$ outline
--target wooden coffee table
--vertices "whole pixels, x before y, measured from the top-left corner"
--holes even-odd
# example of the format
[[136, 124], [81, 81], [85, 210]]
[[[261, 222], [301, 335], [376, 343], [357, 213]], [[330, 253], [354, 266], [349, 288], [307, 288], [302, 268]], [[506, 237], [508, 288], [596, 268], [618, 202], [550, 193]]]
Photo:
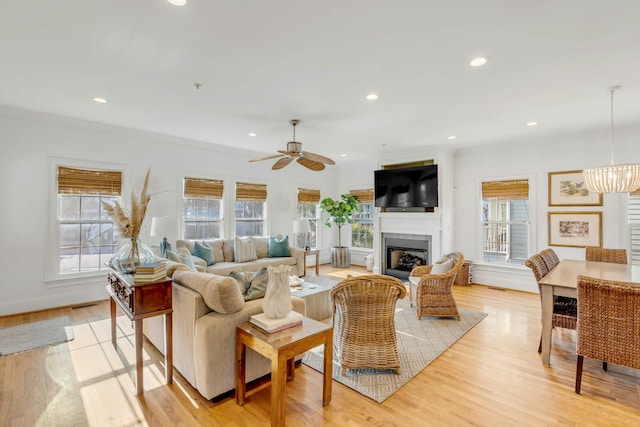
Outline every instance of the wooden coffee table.
[[301, 325], [271, 334], [266, 333], [260, 329], [248, 323], [238, 326], [236, 332], [236, 401], [238, 405], [244, 405], [246, 397], [246, 348], [250, 348], [271, 360], [271, 426], [285, 426], [286, 397], [285, 392], [286, 380], [294, 379], [294, 357], [319, 345], [324, 344], [323, 407], [331, 402], [332, 378], [332, 363], [333, 327], [305, 317]]

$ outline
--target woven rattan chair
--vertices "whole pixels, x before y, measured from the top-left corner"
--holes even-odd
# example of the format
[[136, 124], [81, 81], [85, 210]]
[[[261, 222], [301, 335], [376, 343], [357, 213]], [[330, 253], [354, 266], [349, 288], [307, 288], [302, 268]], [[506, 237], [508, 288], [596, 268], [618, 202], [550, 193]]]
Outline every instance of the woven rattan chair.
[[543, 250], [539, 253], [540, 255], [543, 259], [549, 271], [559, 264], [560, 261], [557, 255], [553, 249], [549, 248]]
[[452, 287], [457, 273], [463, 265], [465, 259], [462, 253], [456, 252], [448, 255], [455, 261], [452, 267], [446, 274], [431, 274], [432, 266], [420, 266], [413, 269], [411, 275], [420, 276], [420, 280], [415, 291], [416, 293], [415, 298], [417, 317], [420, 319], [425, 316], [444, 317], [454, 317], [460, 320], [460, 316], [452, 290]]
[[627, 253], [626, 249], [611, 249], [596, 247], [586, 247], [585, 259], [588, 261], [593, 261], [613, 263], [622, 264], [627, 264]]
[[342, 375], [346, 374], [346, 369], [358, 369], [362, 368], [395, 370], [400, 375], [400, 365], [395, 324], [395, 310], [397, 300], [405, 297], [406, 289], [402, 282], [394, 277], [382, 275], [364, 275], [345, 279], [333, 288], [330, 295], [334, 310], [334, 346], [342, 367]]
[[634, 368], [640, 370], [640, 338], [638, 334], [640, 327], [640, 285], [637, 283], [613, 281], [583, 276], [579, 276], [577, 288], [578, 303], [577, 342], [577, 355], [575, 393], [580, 393], [584, 356], [603, 361], [603, 370], [607, 370], [607, 362]]
[[[577, 311], [577, 302], [575, 298], [558, 296], [554, 296], [553, 312], [552, 319], [552, 327], [557, 327], [569, 329], [576, 329]], [[540, 281], [549, 271], [545, 262], [541, 254], [535, 254], [525, 261], [525, 265], [531, 269], [534, 274], [539, 290], [542, 295]], [[541, 353], [542, 336], [538, 348], [538, 353]]]

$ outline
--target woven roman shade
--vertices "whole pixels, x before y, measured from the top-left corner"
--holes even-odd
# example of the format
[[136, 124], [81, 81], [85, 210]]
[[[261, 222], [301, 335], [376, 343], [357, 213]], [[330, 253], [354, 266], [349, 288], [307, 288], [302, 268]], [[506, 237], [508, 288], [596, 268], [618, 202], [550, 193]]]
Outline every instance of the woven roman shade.
[[216, 199], [222, 199], [224, 187], [224, 184], [222, 180], [201, 179], [185, 177], [184, 180], [184, 197], [191, 198]]
[[374, 190], [372, 189], [363, 189], [361, 190], [352, 190], [350, 191], [350, 195], [355, 196], [358, 200], [359, 203], [373, 203], [374, 199]]
[[631, 196], [640, 196], [640, 188], [637, 189], [630, 193]]
[[57, 172], [58, 194], [90, 194], [114, 196], [120, 196], [122, 187], [122, 172], [116, 171], [82, 169], [59, 166]]
[[263, 202], [267, 201], [267, 186], [263, 184], [257, 184], [237, 182], [236, 185], [236, 201]]
[[315, 204], [320, 203], [320, 190], [298, 188], [298, 203]]
[[506, 180], [502, 181], [494, 181], [482, 182], [482, 200], [523, 200], [529, 198], [529, 189], [528, 180]]

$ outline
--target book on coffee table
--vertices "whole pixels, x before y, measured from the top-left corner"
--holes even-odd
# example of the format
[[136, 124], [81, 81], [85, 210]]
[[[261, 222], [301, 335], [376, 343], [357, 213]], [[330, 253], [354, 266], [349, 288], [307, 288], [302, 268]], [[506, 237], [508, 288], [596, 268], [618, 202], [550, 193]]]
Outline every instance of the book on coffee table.
[[277, 319], [268, 318], [264, 312], [250, 317], [249, 322], [268, 333], [273, 333], [299, 325], [302, 323], [303, 315], [294, 311], [290, 311], [285, 317]]

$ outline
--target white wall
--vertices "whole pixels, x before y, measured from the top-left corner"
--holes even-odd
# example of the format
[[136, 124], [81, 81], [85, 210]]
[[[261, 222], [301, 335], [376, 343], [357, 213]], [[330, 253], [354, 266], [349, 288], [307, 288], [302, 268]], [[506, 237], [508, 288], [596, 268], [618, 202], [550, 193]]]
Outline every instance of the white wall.
[[[609, 150], [610, 134], [605, 131], [599, 133], [543, 138], [499, 146], [488, 146], [460, 151], [455, 155], [455, 246], [464, 253], [467, 258], [476, 262], [473, 281], [503, 287], [537, 292], [537, 286], [531, 272], [525, 267], [506, 269], [480, 263], [482, 258], [479, 229], [480, 185], [481, 180], [523, 177], [530, 178], [532, 239], [532, 253], [548, 247], [547, 211], [603, 211], [603, 247], [627, 248], [626, 224], [625, 215], [626, 194], [605, 194], [602, 207], [548, 207], [548, 172], [575, 170], [607, 165], [609, 161]], [[637, 142], [640, 128], [616, 129], [615, 155], [617, 163], [640, 163], [640, 146]], [[554, 247], [560, 258], [584, 259], [584, 248]]]
[[[139, 193], [147, 168], [151, 168], [149, 191], [153, 194], [145, 220], [147, 234], [143, 234], [142, 240], [149, 244], [155, 244], [154, 239], [147, 236], [152, 216], [177, 215], [181, 213], [181, 175], [224, 178], [228, 186], [225, 192], [232, 201], [234, 181], [262, 182], [268, 184], [269, 198], [268, 210], [270, 229], [266, 232], [292, 236], [292, 226], [296, 213], [296, 191], [298, 187], [319, 188], [323, 195], [332, 193], [335, 182], [332, 174], [313, 172], [294, 164], [280, 171], [271, 171], [272, 162], [248, 163], [248, 159], [260, 156], [255, 153], [239, 152], [207, 144], [19, 110], [2, 108], [0, 112], [0, 134], [2, 149], [0, 160], [0, 178], [3, 184], [0, 190], [0, 240], [2, 244], [0, 296], [0, 315], [24, 312], [105, 299], [106, 275], [102, 274], [96, 277], [71, 280], [46, 281], [45, 272], [50, 212], [51, 189], [50, 157], [124, 164], [129, 169], [133, 188]], [[332, 247], [329, 239], [320, 239], [324, 248]]]

